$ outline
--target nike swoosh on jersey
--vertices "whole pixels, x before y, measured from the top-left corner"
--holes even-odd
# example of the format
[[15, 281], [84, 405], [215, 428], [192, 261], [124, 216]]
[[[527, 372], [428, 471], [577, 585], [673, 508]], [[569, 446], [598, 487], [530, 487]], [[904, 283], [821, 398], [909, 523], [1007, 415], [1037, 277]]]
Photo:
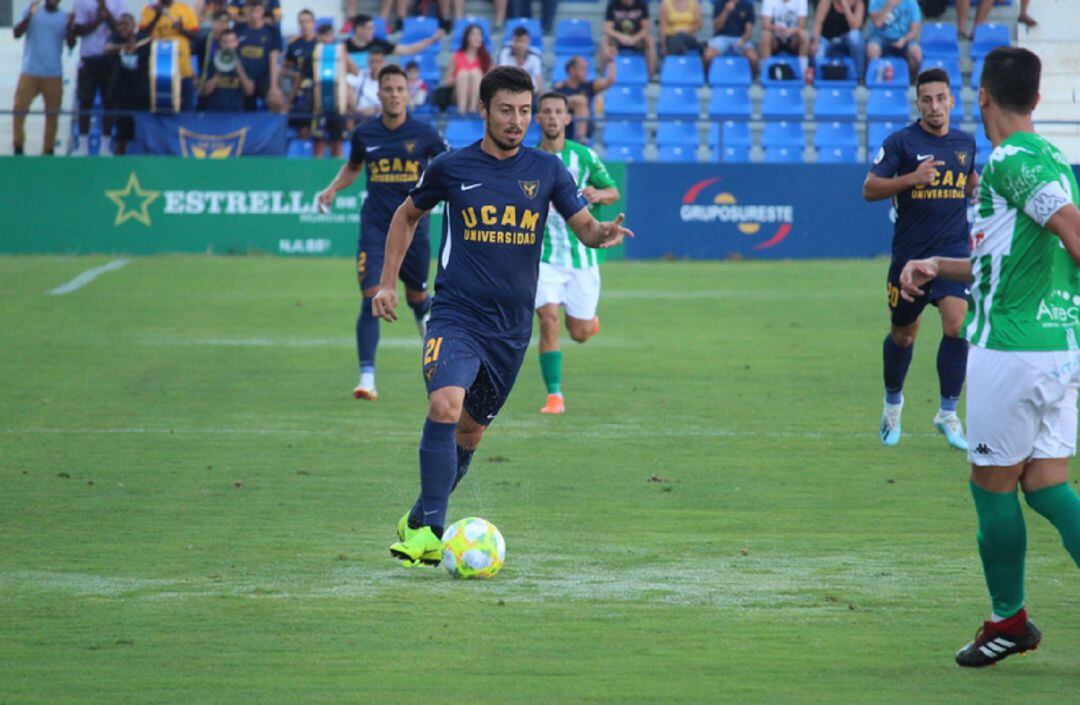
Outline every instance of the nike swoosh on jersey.
[[461, 191], [468, 191], [478, 187], [482, 185], [482, 183], [478, 183], [467, 185], [463, 183], [460, 186]]
[[366, 152], [370, 153], [375, 151], [381, 148], [382, 145], [376, 145], [378, 146], [374, 146], [366, 147]]
[[933, 154], [927, 154], [925, 155], [921, 154], [917, 154], [917, 161], [925, 161], [923, 160], [933, 159]]

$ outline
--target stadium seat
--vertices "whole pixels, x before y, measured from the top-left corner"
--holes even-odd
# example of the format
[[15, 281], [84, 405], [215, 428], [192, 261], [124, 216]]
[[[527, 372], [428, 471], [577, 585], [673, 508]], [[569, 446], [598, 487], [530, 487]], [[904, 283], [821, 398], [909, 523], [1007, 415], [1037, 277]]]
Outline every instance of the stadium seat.
[[[906, 87], [910, 85], [910, 74], [907, 62], [901, 59], [889, 57], [885, 57], [872, 60], [867, 67], [866, 84], [868, 88], [883, 87]], [[892, 66], [892, 81], [885, 79], [886, 72], [885, 68], [888, 63]]]
[[750, 163], [750, 147], [745, 145], [729, 145], [723, 147], [717, 154], [718, 160], [725, 163]]
[[[798, 57], [786, 56], [774, 56], [763, 62], [761, 70], [760, 81], [763, 86], [799, 87], [803, 85], [804, 79], [800, 72], [799, 68]], [[771, 77], [772, 67], [781, 64], [786, 64], [791, 67], [794, 79], [776, 79]]]
[[682, 55], [665, 57], [660, 76], [660, 83], [663, 85], [699, 87], [705, 82], [704, 72], [700, 58], [696, 54], [687, 56]]
[[953, 127], [959, 127], [959, 123], [965, 120], [963, 102], [960, 91], [956, 91], [953, 93], [954, 99], [954, 105], [950, 113], [950, 122]]
[[751, 103], [748, 88], [742, 87], [714, 87], [711, 92], [708, 107], [708, 113], [710, 117], [718, 119], [738, 118], [747, 119], [751, 118]]
[[814, 139], [814, 145], [819, 149], [827, 147], [858, 147], [858, 139], [854, 123], [848, 122], [832, 121], [834, 122], [819, 122], [817, 128]]
[[720, 86], [749, 87], [751, 83], [751, 72], [749, 62], [745, 57], [716, 57], [710, 65], [708, 75], [708, 84], [715, 87]]
[[636, 144], [634, 145], [617, 145], [606, 149], [605, 154], [605, 158], [610, 161], [635, 162], [643, 160], [643, 144]]
[[659, 147], [670, 146], [680, 146], [695, 150], [699, 143], [697, 127], [695, 122], [677, 121], [659, 121], [656, 137], [656, 143]]
[[872, 122], [867, 125], [867, 153], [868, 159], [872, 159], [889, 135], [905, 126], [904, 123], [886, 121], [884, 122]]
[[993, 49], [999, 46], [1007, 46], [1010, 42], [1010, 30], [1008, 26], [1003, 24], [986, 23], [975, 26], [971, 50], [971, 57], [974, 62], [980, 60]]
[[765, 123], [761, 146], [766, 149], [784, 147], [801, 150], [805, 144], [805, 137], [801, 122], [778, 121]]
[[453, 118], [448, 121], [445, 129], [444, 136], [448, 143], [455, 148], [466, 146], [482, 138], [484, 130], [483, 122], [477, 119], [463, 118]]
[[405, 63], [410, 59], [416, 60], [420, 68], [420, 75], [423, 80], [428, 83], [429, 93], [441, 82], [442, 76], [442, 70], [439, 65], [438, 57], [437, 53], [432, 53], [424, 52], [407, 59]]
[[658, 148], [658, 156], [657, 161], [661, 162], [680, 163], [697, 162], [696, 153], [696, 146], [692, 147], [686, 147], [675, 145], [663, 145]]
[[606, 92], [604, 108], [606, 117], [636, 117], [645, 118], [647, 111], [647, 106], [643, 87], [635, 86], [615, 85]]
[[286, 156], [289, 158], [311, 158], [313, 154], [313, 145], [311, 140], [307, 139], [302, 140], [298, 139], [288, 141]]
[[765, 93], [761, 108], [762, 117], [767, 120], [779, 119], [790, 120], [801, 120], [805, 113], [805, 107], [800, 87], [786, 87], [772, 84], [765, 87]]
[[580, 54], [588, 57], [594, 54], [595, 46], [592, 35], [592, 25], [589, 20], [581, 19], [562, 19], [557, 21], [555, 30], [554, 53], [559, 54]]
[[925, 69], [925, 58], [935, 58], [957, 60], [959, 56], [959, 45], [956, 25], [939, 22], [922, 24], [919, 43], [922, 48], [924, 56], [924, 63], [922, 68]]
[[690, 119], [695, 119], [700, 115], [699, 102], [696, 89], [678, 86], [662, 86], [657, 106], [657, 113], [659, 117], [678, 117]]
[[855, 98], [855, 89], [850, 87], [840, 88], [827, 88], [819, 86], [816, 92], [813, 110], [815, 118], [821, 120], [854, 120], [857, 116], [857, 108]]
[[614, 145], [644, 145], [647, 140], [643, 123], [639, 121], [626, 121], [608, 120], [605, 125], [603, 134], [605, 146], [610, 147]]
[[[854, 61], [847, 57], [834, 57], [817, 61], [815, 67], [815, 85], [819, 87], [832, 88], [848, 87], [855, 88], [858, 84], [857, 68]], [[846, 78], [826, 79], [827, 67], [842, 66], [846, 68]]]
[[456, 51], [461, 44], [463, 34], [466, 28], [474, 24], [480, 26], [483, 33], [485, 45], [489, 52], [493, 54], [492, 40], [490, 22], [486, 17], [477, 17], [467, 16], [455, 21], [454, 24], [450, 42], [451, 51]]
[[802, 149], [794, 147], [784, 147], [772, 147], [764, 149], [764, 163], [802, 163]]
[[851, 146], [830, 146], [832, 147], [819, 148], [817, 152], [817, 163], [826, 164], [854, 164], [858, 163], [858, 152], [857, 147]]
[[866, 118], [872, 121], [904, 121], [908, 119], [910, 112], [906, 89], [875, 88], [871, 90], [866, 108]]
[[977, 91], [981, 78], [984, 62], [981, 58], [978, 60], [973, 62], [973, 66], [969, 82], [969, 86]]
[[427, 38], [435, 34], [439, 28], [439, 24], [437, 19], [431, 17], [415, 16], [416, 17], [404, 17], [400, 42], [403, 44], [410, 44]]
[[921, 63], [920, 72], [935, 68], [943, 69], [948, 75], [950, 80], [950, 84], [953, 94], [959, 96], [961, 90], [963, 86], [963, 77], [960, 70], [958, 61], [954, 58], [952, 59], [937, 57], [928, 57]]
[[975, 131], [976, 153], [976, 166], [980, 168], [986, 164], [992, 149], [992, 145], [989, 139], [987, 138], [983, 129], [980, 127]]
[[639, 54], [620, 54], [614, 60], [616, 64], [615, 68], [618, 84], [624, 86], [645, 86], [649, 81], [649, 77], [646, 62], [644, 56]]
[[723, 123], [721, 131], [721, 143], [723, 147], [744, 147], [748, 149], [752, 144], [749, 126], [747, 122], [727, 120]]
[[539, 19], [522, 17], [522, 18], [507, 19], [505, 23], [504, 34], [502, 40], [503, 45], [512, 41], [514, 30], [518, 27], [525, 27], [529, 32], [530, 36], [531, 46], [542, 53], [544, 48], [541, 24]]

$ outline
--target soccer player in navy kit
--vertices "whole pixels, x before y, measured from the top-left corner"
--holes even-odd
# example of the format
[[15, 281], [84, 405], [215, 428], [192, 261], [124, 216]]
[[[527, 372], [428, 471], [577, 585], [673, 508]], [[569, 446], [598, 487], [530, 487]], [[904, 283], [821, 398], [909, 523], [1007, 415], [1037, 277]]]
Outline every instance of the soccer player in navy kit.
[[590, 248], [617, 246], [630, 232], [621, 226], [623, 215], [603, 224], [595, 220], [560, 157], [521, 145], [531, 120], [533, 93], [532, 77], [517, 67], [497, 67], [481, 80], [480, 100], [485, 129], [483, 140], [434, 159], [413, 191], [395, 213], [388, 236], [379, 292], [373, 297], [373, 312], [389, 321], [396, 320], [396, 279], [417, 223], [430, 210], [445, 200], [444, 232], [435, 287], [435, 295], [424, 346], [422, 369], [428, 392], [428, 412], [419, 446], [421, 495], [398, 524], [399, 542], [390, 546], [391, 555], [409, 563], [439, 564], [449, 494], [466, 472], [483, 433], [504, 404], [523, 361], [530, 340], [543, 233], [550, 204], [561, 214], [580, 241]]
[[937, 364], [940, 387], [940, 408], [932, 424], [944, 434], [951, 447], [966, 450], [967, 444], [956, 410], [966, 371], [967, 343], [959, 334], [967, 309], [967, 290], [962, 283], [939, 278], [928, 287], [924, 296], [910, 302], [900, 296], [899, 276], [906, 261], [935, 256], [969, 257], [968, 201], [977, 186], [978, 176], [974, 169], [975, 143], [972, 135], [949, 127], [949, 116], [954, 103], [946, 71], [931, 68], [918, 76], [916, 90], [919, 120], [889, 136], [876, 155], [862, 191], [868, 202], [892, 197], [896, 213], [891, 262], [887, 283], [888, 303], [891, 314], [891, 329], [883, 344], [885, 396], [880, 435], [882, 444], [895, 446], [901, 437], [902, 388], [910, 363], [922, 311], [929, 302], [937, 307], [941, 316], [943, 335], [938, 349]]
[[[353, 392], [355, 398], [373, 400], [378, 398], [375, 379], [375, 358], [379, 337], [379, 319], [372, 314], [371, 302], [378, 289], [387, 234], [393, 214], [415, 185], [431, 159], [447, 150], [447, 144], [434, 128], [409, 116], [407, 110], [409, 96], [406, 71], [395, 65], [387, 65], [377, 75], [382, 113], [380, 118], [370, 120], [354, 129], [351, 140], [350, 156], [330, 185], [319, 195], [320, 206], [328, 209], [338, 191], [351, 187], [365, 164], [367, 171], [367, 195], [361, 211], [361, 229], [357, 252], [357, 276], [363, 297], [356, 325], [356, 334], [361, 380]], [[425, 323], [431, 303], [426, 290], [430, 265], [430, 245], [428, 235], [428, 218], [424, 217], [418, 223], [415, 235], [401, 265], [400, 277], [406, 288], [406, 300], [413, 311], [422, 339], [425, 334]]]

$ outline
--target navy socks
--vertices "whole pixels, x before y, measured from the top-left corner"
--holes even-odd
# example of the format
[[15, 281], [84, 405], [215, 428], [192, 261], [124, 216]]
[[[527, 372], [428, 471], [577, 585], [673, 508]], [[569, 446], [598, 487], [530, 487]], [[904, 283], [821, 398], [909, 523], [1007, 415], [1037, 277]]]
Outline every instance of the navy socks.
[[430, 526], [438, 536], [445, 524], [446, 512], [449, 498], [456, 476], [456, 464], [455, 441], [456, 423], [442, 423], [426, 419], [419, 447], [422, 511], [422, 524]]
[[955, 411], [965, 379], [968, 350], [968, 342], [962, 338], [942, 337], [939, 347], [937, 358], [937, 369], [940, 383], [941, 411]]
[[886, 394], [886, 402], [890, 404], [898, 404], [902, 402], [902, 389], [912, 358], [914, 345], [904, 348], [897, 345], [893, 340], [891, 335], [886, 335], [883, 344], [883, 360], [884, 382]]

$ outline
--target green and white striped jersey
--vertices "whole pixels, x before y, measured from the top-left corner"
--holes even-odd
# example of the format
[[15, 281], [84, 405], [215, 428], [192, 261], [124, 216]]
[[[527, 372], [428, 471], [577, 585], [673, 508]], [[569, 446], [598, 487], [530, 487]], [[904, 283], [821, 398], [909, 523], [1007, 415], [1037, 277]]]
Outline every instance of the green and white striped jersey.
[[1069, 203], [1080, 205], [1080, 187], [1063, 152], [1035, 133], [1018, 132], [1008, 137], [992, 152], [981, 176], [976, 220], [972, 230], [972, 305], [965, 322], [965, 337], [975, 346], [1006, 351], [1054, 351], [1078, 349], [1077, 332], [1080, 327], [1080, 269], [1065, 249], [1060, 239], [1044, 227], [1053, 215]]
[[[552, 207], [547, 218], [541, 254], [541, 261], [547, 263], [575, 269], [589, 268], [598, 266], [597, 251], [582, 244], [570, 230], [565, 221]], [[610, 188], [616, 185], [605, 166], [598, 156], [591, 148], [568, 139], [559, 155], [580, 189], [589, 186], [600, 189]]]

